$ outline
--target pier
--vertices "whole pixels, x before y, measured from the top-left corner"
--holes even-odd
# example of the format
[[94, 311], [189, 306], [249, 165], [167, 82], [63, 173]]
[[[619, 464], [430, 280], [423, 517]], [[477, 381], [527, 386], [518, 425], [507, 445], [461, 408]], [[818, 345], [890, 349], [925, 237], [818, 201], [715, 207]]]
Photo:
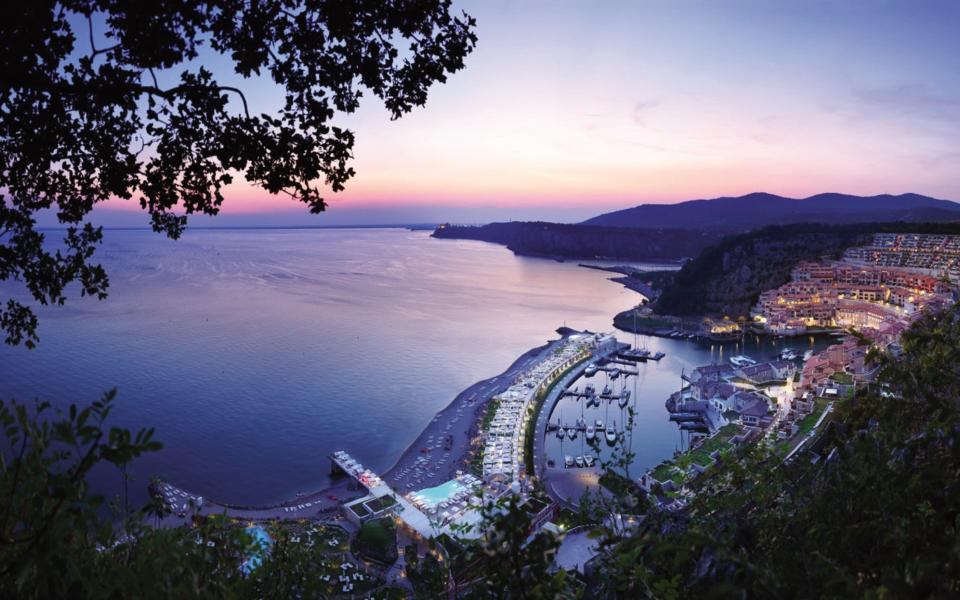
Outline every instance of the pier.
[[377, 495], [383, 495], [392, 491], [382, 479], [373, 472], [354, 459], [346, 451], [336, 451], [329, 455], [331, 463], [331, 475], [345, 474], [354, 478], [371, 493]]
[[561, 397], [571, 397], [577, 400], [587, 400], [594, 399], [605, 400], [611, 402], [617, 401], [621, 398], [621, 394], [588, 394], [584, 392], [576, 391], [564, 391]]

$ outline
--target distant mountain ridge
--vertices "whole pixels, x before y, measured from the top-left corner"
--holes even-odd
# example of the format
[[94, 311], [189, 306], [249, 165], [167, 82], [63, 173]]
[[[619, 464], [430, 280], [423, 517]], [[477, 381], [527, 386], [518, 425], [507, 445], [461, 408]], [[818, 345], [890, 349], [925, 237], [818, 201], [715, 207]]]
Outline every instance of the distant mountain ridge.
[[470, 239], [502, 244], [518, 255], [578, 259], [589, 259], [600, 258], [622, 260], [674, 260], [698, 255], [703, 249], [721, 239], [721, 233], [675, 229], [655, 229], [619, 228], [538, 222], [510, 222], [506, 223], [493, 223], [481, 226], [462, 226], [446, 224], [437, 227], [431, 237], [443, 239]]
[[761, 192], [741, 196], [694, 200], [671, 204], [647, 204], [599, 215], [583, 222], [582, 225], [640, 228], [680, 228], [732, 232], [751, 230], [770, 225], [805, 223], [845, 224], [875, 222], [945, 222], [960, 221], [960, 203], [911, 193], [896, 195], [859, 196], [836, 193], [823, 193], [801, 199], [790, 198]]

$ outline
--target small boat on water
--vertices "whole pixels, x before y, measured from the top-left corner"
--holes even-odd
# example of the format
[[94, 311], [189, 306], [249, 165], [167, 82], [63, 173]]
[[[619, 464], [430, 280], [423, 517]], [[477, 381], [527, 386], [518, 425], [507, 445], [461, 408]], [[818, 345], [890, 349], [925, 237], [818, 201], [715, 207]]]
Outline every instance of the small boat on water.
[[577, 430], [574, 428], [568, 428], [567, 433], [567, 437], [572, 440], [577, 438]]
[[612, 391], [609, 385], [607, 385], [603, 388], [602, 393], [602, 395], [605, 396], [611, 395]]
[[615, 430], [616, 422], [615, 420], [613, 426], [607, 428], [605, 433], [606, 441], [611, 444], [617, 441], [617, 435]]
[[573, 457], [569, 456], [565, 456], [564, 459], [564, 463], [565, 467], [570, 468], [574, 466], [574, 461]]
[[584, 393], [588, 396], [593, 396], [595, 393], [595, 388], [593, 384], [586, 384]]
[[575, 457], [575, 462], [577, 467], [582, 468], [585, 466], [585, 461], [583, 456], [579, 456]]
[[604, 431], [604, 423], [602, 420], [596, 419], [595, 424], [596, 430], [598, 433]]
[[813, 351], [812, 350], [808, 350], [804, 353], [803, 358], [804, 362], [805, 361], [810, 359], [813, 355]]
[[584, 461], [587, 467], [592, 467], [595, 461], [595, 457], [592, 455], [584, 455]]
[[624, 389], [621, 393], [619, 398], [618, 403], [621, 409], [626, 407], [628, 403], [630, 398], [631, 392], [630, 390]]
[[577, 419], [576, 426], [577, 429], [582, 429], [586, 426], [586, 422], [583, 416], [582, 416]]
[[780, 358], [783, 360], [795, 360], [797, 357], [793, 350], [788, 348], [783, 350], [780, 354]]
[[598, 369], [596, 364], [591, 363], [591, 364], [587, 366], [584, 373], [586, 377], [593, 377], [597, 373]]
[[665, 357], [665, 353], [659, 351], [654, 354], [651, 357], [652, 360], [657, 360], [657, 361]]
[[563, 427], [559, 427], [557, 431], [557, 437], [562, 440], [565, 436], [566, 435], [566, 431]]
[[616, 379], [621, 375], [621, 370], [618, 368], [613, 368], [610, 373], [610, 378], [615, 380]]
[[743, 367], [750, 366], [756, 364], [756, 361], [753, 359], [743, 355], [737, 355], [729, 358], [729, 362], [733, 365], [737, 367]]
[[585, 436], [588, 441], [591, 441], [595, 439], [596, 435], [594, 427], [595, 426], [589, 425], [586, 428]]

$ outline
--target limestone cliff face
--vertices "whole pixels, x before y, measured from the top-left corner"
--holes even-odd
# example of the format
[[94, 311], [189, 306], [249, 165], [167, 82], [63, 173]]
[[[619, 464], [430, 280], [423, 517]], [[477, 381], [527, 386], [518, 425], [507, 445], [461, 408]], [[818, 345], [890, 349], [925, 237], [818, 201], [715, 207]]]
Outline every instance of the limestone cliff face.
[[743, 235], [731, 237], [705, 251], [683, 268], [666, 288], [655, 306], [655, 311], [660, 314], [681, 315], [707, 314], [729, 316], [733, 318], [747, 315], [761, 292], [778, 286], [789, 281], [791, 270], [799, 261], [839, 258], [845, 248], [869, 242], [870, 234], [850, 228], [845, 229], [816, 226], [804, 227], [792, 226], [787, 228], [774, 227]]

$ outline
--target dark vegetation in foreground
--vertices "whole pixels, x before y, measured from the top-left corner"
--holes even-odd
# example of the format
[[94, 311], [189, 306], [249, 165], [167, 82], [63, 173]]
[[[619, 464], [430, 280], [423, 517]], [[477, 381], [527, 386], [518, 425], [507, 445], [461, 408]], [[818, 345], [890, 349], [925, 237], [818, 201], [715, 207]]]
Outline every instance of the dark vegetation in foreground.
[[870, 242], [873, 233], [896, 233], [960, 234], [960, 223], [916, 224], [898, 222], [894, 223], [870, 223], [836, 226], [812, 224], [767, 227], [756, 231], [724, 238], [718, 243], [706, 249], [674, 274], [659, 272], [652, 282], [663, 290], [654, 307], [654, 312], [665, 315], [711, 315], [737, 317], [747, 315], [762, 291], [775, 288], [789, 281], [792, 268], [802, 260], [839, 259], [847, 248]]
[[[960, 311], [956, 308], [924, 318], [902, 336], [902, 355], [873, 354], [881, 369], [878, 382], [837, 403], [832, 423], [790, 464], [783, 464], [761, 444], [711, 469], [697, 483], [697, 495], [681, 514], [660, 513], [622, 491], [581, 511], [576, 521], [601, 523], [610, 512], [646, 515], [637, 529], [624, 533], [597, 526], [601, 554], [592, 575], [583, 580], [549, 570], [558, 542], [546, 533], [526, 545], [530, 515], [514, 503], [488, 513], [484, 540], [460, 549], [447, 540], [455, 582], [429, 561], [416, 566], [418, 590], [456, 589], [462, 597], [569, 598], [578, 593], [602, 598], [805, 597], [955, 597], [960, 591]], [[320, 580], [316, 556], [303, 545], [286, 543], [282, 526], [271, 526], [277, 541], [261, 566], [245, 577], [238, 567], [253, 543], [240, 526], [220, 517], [197, 519], [193, 528], [155, 529], [150, 523], [163, 512], [159, 505], [131, 511], [121, 497], [113, 506], [121, 527], [101, 515], [105, 501], [88, 490], [85, 476], [97, 465], [112, 465], [121, 470], [142, 454], [160, 449], [148, 429], [135, 434], [106, 426], [114, 396], [110, 393], [89, 408], [54, 414], [49, 406], [26, 407], [12, 402], [0, 405], [5, 448], [0, 479], [0, 595], [11, 598], [78, 597], [322, 597], [328, 584]], [[378, 536], [361, 542], [377, 547]]]

